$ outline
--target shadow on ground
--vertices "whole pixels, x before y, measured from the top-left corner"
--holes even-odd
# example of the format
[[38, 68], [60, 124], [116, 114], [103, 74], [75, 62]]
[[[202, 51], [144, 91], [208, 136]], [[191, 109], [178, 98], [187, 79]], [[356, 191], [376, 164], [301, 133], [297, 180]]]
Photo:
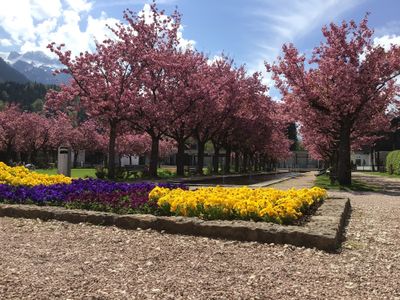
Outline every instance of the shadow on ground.
[[[396, 179], [383, 177], [379, 176], [367, 176], [359, 174], [353, 174], [353, 178], [357, 180], [367, 184], [378, 188], [379, 190], [373, 192], [374, 194], [378, 193], [379, 194], [387, 195], [392, 196], [400, 196], [400, 179]], [[372, 192], [352, 192], [354, 194], [371, 194]]]

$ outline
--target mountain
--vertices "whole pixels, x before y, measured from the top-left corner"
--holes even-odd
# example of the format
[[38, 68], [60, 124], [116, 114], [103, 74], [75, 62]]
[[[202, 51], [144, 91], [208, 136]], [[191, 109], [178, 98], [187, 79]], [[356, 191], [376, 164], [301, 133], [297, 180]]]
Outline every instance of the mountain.
[[17, 52], [13, 51], [11, 52], [10, 52], [7, 58], [8, 62], [12, 64], [19, 60], [22, 61], [32, 64], [38, 67], [39, 66], [45, 66], [55, 69], [53, 68], [58, 68], [62, 67], [62, 66], [58, 60], [56, 59], [51, 58], [44, 53], [40, 51], [31, 51], [21, 54]]
[[0, 58], [0, 82], [11, 82], [24, 83], [28, 83], [29, 81], [27, 77], [9, 65], [4, 59]]
[[68, 81], [70, 77], [66, 74], [57, 74], [55, 77], [53, 74], [53, 69], [44, 65], [36, 66], [25, 61], [21, 60], [17, 60], [16, 62], [12, 64], [12, 67], [18, 71], [23, 74], [31, 81], [32, 81], [44, 84], [58, 85], [64, 83]]
[[15, 69], [27, 77], [31, 81], [32, 81], [44, 84], [53, 84], [57, 85], [68, 82], [71, 77], [66, 74], [59, 74], [55, 76], [53, 75], [53, 71], [63, 67], [57, 59], [52, 58], [48, 56], [44, 53], [40, 51], [32, 51], [21, 54], [17, 52], [13, 51], [7, 55], [6, 61]]

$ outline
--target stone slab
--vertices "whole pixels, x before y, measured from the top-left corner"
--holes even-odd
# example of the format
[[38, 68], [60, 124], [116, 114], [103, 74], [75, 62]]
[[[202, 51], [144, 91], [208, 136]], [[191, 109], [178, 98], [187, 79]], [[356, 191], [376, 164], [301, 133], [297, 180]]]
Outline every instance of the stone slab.
[[71, 209], [66, 209], [61, 207], [6, 204], [0, 204], [0, 217], [29, 218], [34, 219], [66, 221], [72, 223], [88, 223], [96, 225], [115, 226], [125, 229], [152, 229], [174, 234], [182, 234], [243, 241], [253, 241], [265, 243], [289, 244], [319, 249], [332, 252], [340, 247], [346, 221], [350, 212], [350, 200], [345, 198], [327, 198], [310, 220], [302, 226], [288, 226], [264, 222], [238, 221], [205, 221], [198, 218], [156, 216], [143, 214], [121, 215], [110, 213]]

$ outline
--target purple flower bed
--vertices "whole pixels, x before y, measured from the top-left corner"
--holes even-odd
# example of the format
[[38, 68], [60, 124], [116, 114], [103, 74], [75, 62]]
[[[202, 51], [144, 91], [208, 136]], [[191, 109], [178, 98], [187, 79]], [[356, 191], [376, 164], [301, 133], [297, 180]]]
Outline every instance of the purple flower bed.
[[[13, 186], [5, 184], [0, 184], [0, 202], [24, 204], [51, 205], [64, 206], [68, 208], [78, 208], [102, 211], [109, 211], [119, 213], [133, 213], [137, 212], [150, 213], [157, 213], [157, 203], [150, 203], [148, 199], [148, 193], [157, 185], [153, 183], [126, 183], [116, 182], [94, 179], [74, 179], [71, 184], [59, 184], [47, 186], [40, 185], [32, 187], [20, 186]], [[162, 184], [156, 184], [160, 186], [171, 188], [187, 188], [182, 185]]]

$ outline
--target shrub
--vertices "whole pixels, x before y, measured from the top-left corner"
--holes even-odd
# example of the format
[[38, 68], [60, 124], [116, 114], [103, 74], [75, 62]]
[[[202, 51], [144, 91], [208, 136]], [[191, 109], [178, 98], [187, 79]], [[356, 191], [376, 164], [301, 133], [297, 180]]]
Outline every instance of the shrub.
[[387, 173], [392, 174], [400, 175], [400, 150], [394, 150], [396, 151], [392, 151], [387, 155], [386, 160], [386, 169]]
[[97, 166], [99, 167], [96, 167], [96, 171], [95, 172], [96, 178], [101, 179], [105, 179], [107, 175], [107, 169], [101, 166]]

